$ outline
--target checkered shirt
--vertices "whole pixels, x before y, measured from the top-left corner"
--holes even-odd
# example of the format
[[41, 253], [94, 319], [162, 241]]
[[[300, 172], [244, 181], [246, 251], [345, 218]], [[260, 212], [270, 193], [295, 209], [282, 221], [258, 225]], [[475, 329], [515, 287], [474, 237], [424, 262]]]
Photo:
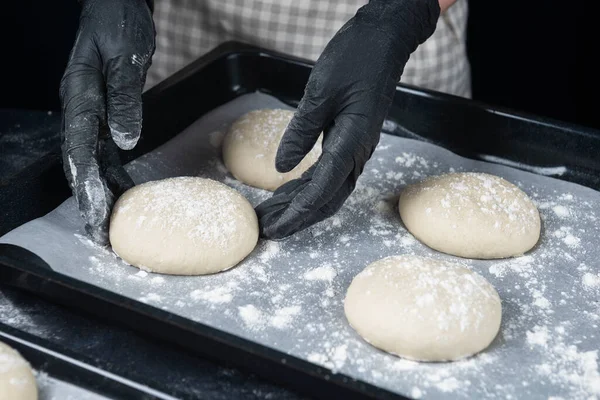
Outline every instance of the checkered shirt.
[[[154, 19], [157, 31], [156, 50], [147, 77], [146, 90], [225, 41], [236, 40], [306, 59], [316, 61], [327, 43], [344, 23], [354, 16], [359, 7], [366, 4], [369, 0], [155, 0]], [[400, 82], [465, 97], [471, 97], [470, 67], [466, 53], [466, 26], [468, 14], [467, 0], [459, 0], [441, 15], [434, 34], [411, 54]]]

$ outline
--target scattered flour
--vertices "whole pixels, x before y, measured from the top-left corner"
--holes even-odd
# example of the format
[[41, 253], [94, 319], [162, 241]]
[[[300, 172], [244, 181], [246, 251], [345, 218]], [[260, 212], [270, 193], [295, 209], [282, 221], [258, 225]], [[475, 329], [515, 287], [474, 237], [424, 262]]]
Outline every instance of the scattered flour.
[[279, 254], [282, 245], [278, 242], [272, 241], [266, 241], [260, 249], [258, 256], [259, 260], [264, 263], [270, 260], [275, 257]]
[[452, 392], [462, 387], [463, 388], [470, 385], [469, 381], [466, 381], [462, 382], [453, 377], [450, 377], [436, 384], [436, 387], [443, 392]]
[[423, 397], [423, 393], [418, 387], [414, 387], [411, 391], [411, 397], [415, 399], [419, 399]]
[[165, 278], [158, 276], [157, 276], [150, 279], [151, 284], [160, 285], [158, 284], [163, 284], [165, 282]]
[[[581, 199], [578, 193], [562, 193], [541, 187], [539, 193], [524, 184], [523, 189], [532, 194], [543, 218], [544, 226], [540, 245], [523, 256], [505, 260], [471, 261], [468, 266], [483, 274], [498, 290], [503, 302], [503, 320], [500, 335], [489, 349], [474, 357], [453, 363], [417, 363], [382, 353], [360, 338], [348, 325], [343, 315], [343, 300], [346, 288], [353, 276], [371, 261], [385, 256], [405, 253], [449, 258], [453, 257], [432, 252], [404, 229], [396, 208], [398, 193], [405, 185], [430, 175], [464, 168], [446, 165], [444, 159], [425, 158], [403, 147], [400, 151], [393, 138], [383, 135], [382, 141], [357, 184], [355, 190], [337, 214], [284, 241], [261, 240], [253, 253], [237, 267], [219, 274], [199, 277], [157, 276], [127, 265], [109, 249], [99, 248], [81, 235], [77, 238], [89, 255], [81, 273], [85, 278], [158, 307], [169, 308], [172, 312], [274, 347], [285, 346], [284, 351], [330, 369], [415, 398], [532, 398], [593, 399], [600, 396], [598, 365], [600, 307], [597, 302], [600, 285], [600, 271], [594, 262], [599, 255], [593, 244], [600, 235], [596, 205]], [[214, 162], [209, 173], [240, 192], [254, 205], [269, 197], [269, 192], [247, 186], [227, 176], [221, 162]], [[3, 304], [0, 292], [0, 313], [4, 319], [15, 324], [34, 324], [28, 315], [15, 313]], [[212, 146], [217, 146], [220, 134], [214, 133]], [[166, 171], [177, 171], [161, 164]]]
[[345, 344], [329, 348], [325, 353], [311, 353], [306, 356], [308, 360], [332, 370], [333, 373], [336, 373], [345, 363], [348, 357], [347, 350], [348, 346]]
[[263, 313], [253, 305], [249, 304], [244, 306], [238, 307], [239, 316], [242, 318], [244, 324], [249, 328], [253, 330], [257, 330], [261, 328], [264, 322], [265, 317]]
[[145, 303], [153, 302], [158, 303], [160, 303], [162, 299], [162, 296], [158, 294], [154, 293], [149, 293], [139, 298], [139, 300]]
[[[431, 365], [404, 360], [375, 351], [348, 327], [343, 317], [343, 298], [348, 282], [359, 267], [353, 260], [362, 260], [360, 242], [367, 239], [376, 253], [367, 255], [373, 259], [400, 253], [429, 254], [430, 250], [405, 230], [397, 213], [397, 189], [390, 191], [384, 184], [364, 182], [361, 178], [346, 204], [336, 215], [283, 242], [261, 241], [252, 255], [234, 269], [206, 280], [211, 283], [188, 285], [189, 305], [185, 299], [173, 301], [175, 310], [192, 307], [201, 315], [208, 312], [221, 321], [236, 321], [243, 333], [256, 340], [279, 341], [282, 333], [298, 335], [301, 340], [295, 353], [336, 373], [354, 372], [380, 386], [394, 388], [400, 381], [409, 383], [405, 391], [414, 398], [439, 395], [455, 397], [483, 398], [494, 393], [504, 393], [507, 398], [532, 397], [540, 387], [552, 397], [582, 399], [597, 395], [598, 375], [597, 355], [598, 337], [591, 334], [578, 335], [573, 325], [572, 303], [586, 292], [589, 303], [600, 286], [600, 272], [597, 268], [583, 264], [584, 239], [594, 233], [581, 230], [575, 222], [584, 215], [592, 222], [596, 217], [591, 205], [585, 205], [571, 194], [540, 195], [532, 193], [544, 222], [541, 245], [522, 256], [508, 259], [470, 262], [468, 268], [475, 268], [493, 283], [503, 299], [503, 323], [500, 336], [502, 341], [480, 355], [459, 362]], [[408, 152], [396, 158], [392, 169], [372, 168], [371, 173], [380, 176], [380, 180], [402, 185], [420, 178], [412, 173], [428, 175], [437, 164]], [[580, 312], [587, 324], [599, 324], [600, 306], [594, 306]], [[264, 194], [231, 180], [230, 184], [256, 202]], [[344, 228], [364, 218], [370, 222], [363, 232]], [[514, 368], [505, 369], [502, 359], [515, 365], [523, 362], [522, 355], [528, 353], [525, 370]], [[131, 281], [138, 285], [153, 276], [136, 271]], [[165, 303], [167, 299], [145, 294], [146, 301]], [[109, 259], [108, 255], [96, 255], [95, 268]], [[555, 280], [557, 269], [567, 274], [565, 283]], [[161, 287], [168, 287], [169, 277]]]
[[585, 287], [588, 288], [600, 288], [600, 274], [585, 273], [582, 278], [582, 282]]
[[489, 272], [497, 277], [502, 277], [509, 273], [517, 273], [526, 276], [530, 276], [534, 267], [534, 258], [528, 255], [520, 257], [511, 259], [507, 261], [502, 261], [492, 264], [489, 268]]
[[304, 274], [304, 279], [311, 281], [318, 280], [332, 282], [336, 275], [336, 270], [330, 265], [326, 265], [321, 267], [315, 268], [308, 271]]
[[275, 310], [275, 314], [270, 318], [269, 323], [272, 326], [279, 329], [284, 329], [288, 327], [292, 323], [295, 316], [301, 312], [301, 306], [289, 306], [291, 307], [286, 307]]
[[202, 300], [206, 301], [210, 303], [228, 303], [233, 299], [232, 291], [235, 287], [235, 285], [231, 285], [233, 286], [218, 287], [211, 290], [204, 290], [196, 289], [190, 293], [191, 298], [196, 301]]
[[550, 335], [546, 326], [535, 326], [532, 331], [527, 332], [527, 340], [531, 347], [539, 347], [541, 352], [546, 353], [550, 350], [551, 355], [542, 362], [536, 365], [536, 370], [541, 377], [553, 383], [563, 385], [572, 385], [575, 390], [572, 398], [595, 398], [589, 396], [600, 395], [600, 375], [598, 367], [598, 350], [588, 351], [581, 351], [574, 345], [569, 345], [564, 342], [565, 338], [564, 330], [555, 330], [554, 334]]
[[137, 274], [132, 275], [133, 277], [144, 278], [148, 276], [148, 272], [141, 270], [136, 273]]
[[418, 244], [418, 242], [409, 232], [408, 234], [402, 235], [398, 234], [400, 246], [404, 248], [408, 248]]
[[252, 330], [263, 330], [267, 325], [280, 330], [288, 328], [294, 322], [294, 318], [299, 315], [302, 310], [300, 306], [292, 306], [279, 308], [268, 314], [251, 304], [238, 307], [238, 313], [246, 327]]
[[528, 344], [533, 345], [541, 346], [547, 348], [549, 339], [548, 328], [544, 326], [536, 326], [530, 331], [526, 332], [527, 336], [527, 340]]
[[555, 214], [560, 217], [562, 218], [566, 218], [570, 216], [570, 213], [568, 208], [564, 206], [560, 205], [557, 205], [552, 208]]

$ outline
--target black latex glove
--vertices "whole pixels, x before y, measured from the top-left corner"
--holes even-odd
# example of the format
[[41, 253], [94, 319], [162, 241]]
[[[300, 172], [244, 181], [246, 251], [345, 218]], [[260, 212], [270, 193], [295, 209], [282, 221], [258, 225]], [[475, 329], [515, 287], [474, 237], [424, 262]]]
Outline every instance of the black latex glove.
[[83, 0], [79, 28], [74, 46], [60, 86], [60, 95], [62, 106], [62, 146], [64, 170], [85, 223], [86, 231], [95, 242], [102, 245], [108, 244], [108, 226], [111, 210], [116, 197], [132, 186], [133, 182], [121, 165], [117, 147], [126, 150], [132, 149], [140, 138], [142, 119], [142, 90], [155, 48], [155, 31], [150, 8], [146, 0]]
[[277, 153], [276, 167], [279, 172], [287, 172], [293, 169], [313, 147], [319, 136], [323, 132], [323, 152], [318, 162], [300, 178], [284, 184], [274, 192], [273, 196], [256, 207], [263, 238], [279, 239], [291, 235], [331, 216], [338, 211], [354, 189], [357, 180], [379, 141], [380, 131], [394, 96], [396, 86], [411, 53], [434, 32], [440, 12], [438, 0], [372, 0], [339, 30], [326, 47], [312, 70], [302, 99], [283, 137]]

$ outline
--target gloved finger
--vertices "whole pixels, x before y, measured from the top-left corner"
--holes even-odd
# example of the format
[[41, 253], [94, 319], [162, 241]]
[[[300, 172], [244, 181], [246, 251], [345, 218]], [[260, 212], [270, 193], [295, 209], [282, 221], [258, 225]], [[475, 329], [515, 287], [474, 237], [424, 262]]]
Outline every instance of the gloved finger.
[[147, 60], [143, 60], [140, 55], [131, 55], [127, 56], [118, 56], [105, 62], [105, 72], [107, 91], [108, 115], [108, 123], [113, 140], [118, 147], [125, 150], [133, 149], [140, 138], [142, 123], [142, 95], [146, 65]]
[[315, 167], [315, 164], [299, 178], [287, 182], [278, 188], [271, 197], [267, 199], [254, 208], [259, 220], [263, 220], [266, 225], [270, 225], [272, 220], [279, 218], [294, 198], [306, 185], [310, 180]]
[[[294, 232], [302, 226], [312, 221], [315, 213], [319, 214], [319, 210], [335, 197], [346, 180], [348, 173], [337, 168], [336, 156], [324, 151], [321, 158], [315, 166], [311, 176], [304, 179], [294, 180], [287, 183], [288, 187], [293, 188], [291, 192], [280, 194], [276, 191], [268, 203], [258, 209], [259, 217], [263, 214], [269, 214], [261, 219], [265, 224], [265, 232], [273, 237], [284, 237]], [[264, 212], [267, 205], [270, 209], [268, 213]], [[275, 227], [270, 230], [268, 226]]]
[[[290, 205], [299, 215], [307, 214], [311, 211], [319, 209], [331, 200], [342, 185], [351, 174], [356, 179], [362, 170], [363, 165], [356, 165], [356, 154], [368, 146], [362, 142], [361, 138], [364, 134], [365, 127], [368, 122], [365, 118], [359, 118], [354, 114], [340, 114], [329, 128], [328, 126], [325, 134], [327, 137], [323, 145], [323, 150], [321, 156], [314, 166], [314, 171], [311, 172], [310, 179], [303, 188], [294, 198]], [[358, 174], [352, 171], [359, 171]]]
[[[354, 188], [355, 183], [364, 168], [363, 163], [357, 163], [355, 156], [359, 155], [358, 160], [367, 160], [372, 153], [376, 143], [370, 145], [361, 140], [363, 136], [369, 128], [369, 120], [359, 113], [353, 112], [350, 106], [345, 113], [338, 116], [335, 122], [326, 132], [328, 138], [335, 138], [324, 143], [323, 152], [318, 162], [298, 180], [290, 181], [275, 192], [272, 198], [262, 207], [258, 207], [258, 212], [264, 212], [266, 217], [262, 218], [263, 225], [262, 231], [271, 237], [280, 236], [284, 237], [306, 227], [331, 215], [329, 211], [333, 209], [337, 210], [343, 204], [336, 204], [335, 199], [346, 199]], [[285, 191], [288, 205], [284, 207], [280, 191]]]
[[105, 178], [109, 189], [116, 199], [127, 190], [131, 188], [135, 185], [132, 179], [126, 171], [122, 164], [117, 147], [109, 133], [101, 133], [99, 145], [100, 159], [100, 165], [102, 174]]
[[317, 162], [311, 178], [302, 189], [294, 198], [289, 207], [296, 209], [299, 212], [309, 212], [318, 209], [331, 200], [351, 172], [353, 164], [352, 158], [348, 159], [342, 159], [337, 153], [326, 148]]
[[313, 148], [324, 129], [330, 121], [331, 117], [331, 107], [329, 97], [315, 96], [307, 96], [305, 95], [301, 101], [282, 138], [276, 156], [276, 169], [280, 172], [288, 172], [295, 168]]
[[270, 208], [263, 206], [262, 213], [259, 214], [259, 223], [261, 236], [268, 239], [282, 239], [301, 231], [334, 215], [343, 205], [354, 189], [355, 183], [350, 177], [342, 185], [331, 200], [320, 208], [311, 212], [300, 218], [292, 209], [284, 207]]
[[71, 58], [61, 81], [60, 92], [63, 119], [62, 126], [62, 150], [65, 173], [77, 202], [81, 214], [86, 224], [86, 230], [97, 243], [104, 244], [108, 243], [107, 231], [109, 214], [112, 203], [112, 197], [101, 175], [97, 153], [99, 129], [105, 122], [106, 109], [105, 104], [104, 82], [100, 67], [99, 56], [89, 44], [78, 41], [73, 50]]
[[63, 153], [65, 174], [72, 188], [78, 184], [77, 173], [79, 164], [83, 164], [79, 170], [80, 172], [87, 164], [94, 164], [98, 167], [94, 154], [99, 133], [99, 126], [105, 122], [105, 105], [104, 84], [100, 65], [101, 65], [100, 57], [89, 41], [81, 40], [81, 30], [80, 30], [70, 56], [68, 64], [62, 77], [59, 90], [62, 112], [61, 144]]

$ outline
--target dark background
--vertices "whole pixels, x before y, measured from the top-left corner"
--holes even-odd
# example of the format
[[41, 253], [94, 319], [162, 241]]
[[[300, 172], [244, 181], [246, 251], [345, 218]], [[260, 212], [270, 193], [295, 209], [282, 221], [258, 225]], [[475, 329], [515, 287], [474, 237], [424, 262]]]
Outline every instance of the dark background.
[[[502, 106], [518, 111], [536, 114], [600, 129], [600, 110], [596, 109], [595, 95], [599, 86], [597, 53], [600, 46], [597, 42], [598, 34], [589, 35], [595, 14], [585, 8], [586, 0], [573, 1], [471, 0], [468, 31], [468, 50], [472, 66], [473, 98], [495, 106]], [[2, 49], [0, 56], [2, 68], [0, 94], [0, 108], [21, 108], [59, 111], [58, 87], [77, 28], [79, 8], [76, 0], [41, 1], [24, 0], [4, 6], [0, 23]]]

